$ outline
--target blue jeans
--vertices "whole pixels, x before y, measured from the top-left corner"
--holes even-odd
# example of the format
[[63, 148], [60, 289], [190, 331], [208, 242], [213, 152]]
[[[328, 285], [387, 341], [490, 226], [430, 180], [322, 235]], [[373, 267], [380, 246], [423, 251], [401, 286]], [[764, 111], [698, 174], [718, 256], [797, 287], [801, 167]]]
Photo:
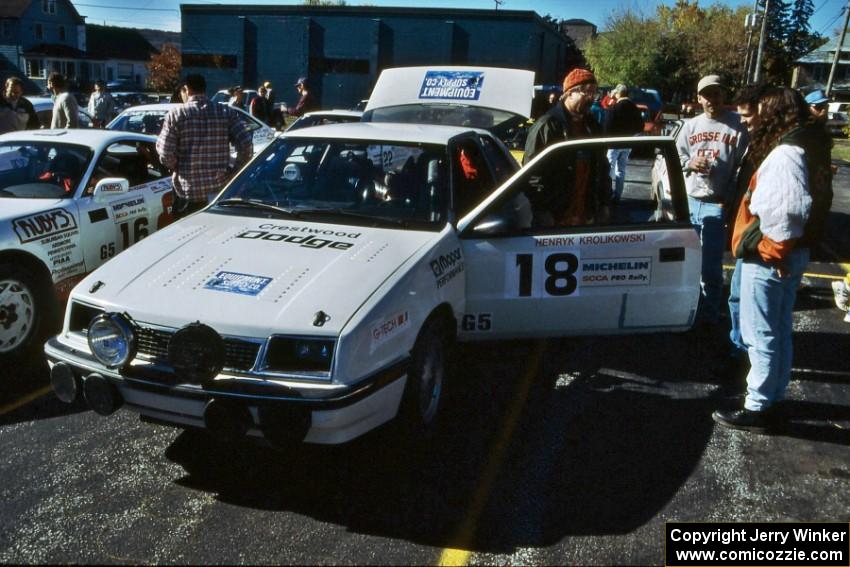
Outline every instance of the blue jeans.
[[728, 304], [731, 326], [729, 335], [732, 346], [731, 356], [746, 356], [746, 348], [741, 337], [740, 320], [740, 296], [741, 276], [743, 260], [737, 259], [730, 283], [730, 292], [728, 300]]
[[607, 158], [610, 165], [610, 176], [614, 183], [613, 193], [612, 197], [614, 201], [619, 201], [624, 190], [625, 170], [631, 150], [629, 147], [624, 149], [609, 149], [607, 153]]
[[758, 259], [746, 259], [742, 265], [740, 307], [740, 317], [742, 337], [747, 349], [751, 366], [747, 379], [747, 394], [744, 406], [748, 410], [760, 411], [783, 399], [790, 378], [792, 359], [792, 318], [797, 289], [809, 259], [809, 248], [801, 248], [792, 251], [785, 261], [785, 269], [788, 273], [781, 278], [776, 269]]
[[691, 224], [695, 224], [702, 246], [702, 257], [701, 286], [702, 292], [699, 318], [710, 323], [715, 323], [719, 320], [723, 291], [722, 259], [726, 240], [723, 217], [723, 206], [718, 203], [709, 203], [688, 197]]

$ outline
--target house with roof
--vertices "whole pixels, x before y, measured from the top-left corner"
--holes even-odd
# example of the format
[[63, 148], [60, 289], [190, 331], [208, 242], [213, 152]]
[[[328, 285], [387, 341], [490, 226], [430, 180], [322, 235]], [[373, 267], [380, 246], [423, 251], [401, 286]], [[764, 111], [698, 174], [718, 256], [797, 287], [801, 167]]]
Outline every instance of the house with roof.
[[0, 0], [0, 82], [13, 75], [25, 78], [27, 93], [41, 92], [46, 89], [47, 76], [54, 71], [65, 75], [75, 87], [87, 91], [94, 80], [119, 81], [136, 89], [144, 88], [148, 73], [145, 65], [156, 50], [136, 29], [86, 24], [85, 18], [79, 14], [70, 0]]
[[577, 18], [575, 19], [569, 19], [560, 21], [560, 28], [561, 32], [571, 38], [580, 49], [583, 48], [585, 43], [589, 40], [597, 37], [597, 26], [586, 20]]
[[147, 81], [148, 73], [146, 65], [157, 51], [138, 29], [88, 24], [86, 28], [87, 46], [86, 54], [92, 71], [90, 80], [102, 79], [109, 83], [119, 84], [128, 89], [144, 89]]
[[15, 75], [31, 79], [27, 81], [28, 91], [38, 87], [43, 90], [47, 75], [53, 71], [61, 72], [72, 80], [77, 80], [84, 70], [86, 43], [85, 19], [77, 11], [69, 0], [3, 0], [0, 4], [0, 79], [5, 80], [6, 76]]
[[[792, 87], [806, 90], [825, 89], [838, 45], [838, 38], [833, 38], [821, 47], [801, 57], [794, 62], [795, 66], [792, 77]], [[846, 41], [842, 47], [833, 80], [832, 90], [837, 94], [850, 95], [850, 41]]]

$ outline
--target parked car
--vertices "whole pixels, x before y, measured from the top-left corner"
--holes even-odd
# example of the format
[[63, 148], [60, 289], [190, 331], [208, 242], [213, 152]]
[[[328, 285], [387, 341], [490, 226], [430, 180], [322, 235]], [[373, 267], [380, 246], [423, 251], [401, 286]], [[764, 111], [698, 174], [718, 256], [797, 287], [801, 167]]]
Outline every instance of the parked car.
[[[40, 123], [43, 128], [50, 128], [52, 120], [52, 115], [54, 103], [51, 98], [41, 97], [28, 97], [28, 100], [32, 103]], [[79, 128], [93, 128], [93, 119], [83, 107], [80, 107], [78, 116], [79, 124]]]
[[[140, 133], [158, 136], [161, 130], [166, 114], [173, 108], [180, 105], [174, 103], [157, 103], [137, 106], [127, 109], [122, 112], [106, 126], [106, 129]], [[235, 111], [239, 113], [252, 134], [255, 154], [263, 148], [274, 138], [275, 132], [273, 128], [236, 107]]]
[[634, 104], [639, 110], [644, 123], [643, 134], [655, 136], [662, 135], [662, 131], [664, 123], [662, 111], [652, 112], [647, 105], [640, 103]]
[[[73, 402], [81, 395], [96, 412], [107, 416], [123, 406], [159, 423], [206, 428], [229, 439], [249, 435], [283, 446], [292, 441], [333, 444], [347, 442], [394, 418], [410, 440], [428, 438], [439, 424], [450, 383], [464, 376], [450, 374], [447, 362], [454, 341], [678, 331], [691, 327], [699, 296], [700, 242], [688, 218], [684, 184], [673, 139], [662, 137], [590, 138], [553, 144], [520, 170], [504, 145], [483, 124], [493, 128], [530, 115], [533, 72], [482, 67], [417, 67], [386, 69], [378, 79], [361, 122], [310, 127], [283, 134], [256, 156], [207, 208], [168, 227], [84, 279], [72, 292], [62, 332], [45, 345], [55, 391], [63, 401]], [[601, 209], [574, 225], [540, 198], [541, 180], [556, 170], [559, 190], [587, 181], [576, 164], [603, 159], [608, 148], [650, 146], [668, 161], [674, 219], [657, 222], [647, 181], [626, 179], [626, 191], [612, 219]], [[594, 190], [609, 190], [606, 176]], [[633, 174], [647, 176], [646, 168], [632, 167]]]
[[830, 102], [828, 105], [827, 127], [832, 135], [844, 137], [846, 136], [845, 130], [850, 122], [848, 116], [848, 111], [850, 111], [850, 103], [846, 102]]
[[171, 180], [156, 158], [155, 137], [93, 129], [19, 131], [0, 136], [0, 359], [4, 363], [41, 345], [48, 330], [54, 332], [59, 306], [76, 283], [107, 260], [169, 222], [172, 193]]
[[[668, 160], [657, 154], [654, 158], [651, 174], [651, 190], [656, 207], [655, 218], [661, 221], [673, 221], [676, 217], [671, 182], [668, 173]], [[663, 124], [661, 134], [676, 139], [684, 123], [684, 119], [676, 119]], [[677, 162], [676, 169], [682, 169]]]
[[287, 132], [307, 127], [320, 125], [342, 123], [355, 122], [360, 121], [363, 111], [343, 110], [321, 110], [306, 113], [295, 120], [286, 129]]

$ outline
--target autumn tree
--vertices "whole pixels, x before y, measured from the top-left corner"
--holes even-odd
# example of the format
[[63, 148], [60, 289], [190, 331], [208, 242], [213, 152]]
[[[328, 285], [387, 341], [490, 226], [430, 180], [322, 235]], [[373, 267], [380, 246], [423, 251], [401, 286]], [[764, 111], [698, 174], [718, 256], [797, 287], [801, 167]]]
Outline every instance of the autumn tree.
[[145, 64], [149, 73], [147, 82], [148, 87], [158, 92], [173, 92], [177, 87], [179, 83], [181, 72], [181, 53], [173, 44], [164, 44], [160, 52], [151, 56], [149, 63]]

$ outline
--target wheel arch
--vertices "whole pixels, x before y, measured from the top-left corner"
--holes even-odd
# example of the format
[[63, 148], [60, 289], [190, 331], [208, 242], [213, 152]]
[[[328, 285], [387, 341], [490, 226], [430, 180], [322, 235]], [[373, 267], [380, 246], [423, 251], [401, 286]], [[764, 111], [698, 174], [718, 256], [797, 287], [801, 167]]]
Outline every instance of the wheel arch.
[[6, 250], [0, 252], [0, 263], [11, 263], [23, 267], [32, 273], [43, 284], [48, 288], [52, 288], [54, 283], [50, 271], [41, 259], [31, 253], [19, 250]]

